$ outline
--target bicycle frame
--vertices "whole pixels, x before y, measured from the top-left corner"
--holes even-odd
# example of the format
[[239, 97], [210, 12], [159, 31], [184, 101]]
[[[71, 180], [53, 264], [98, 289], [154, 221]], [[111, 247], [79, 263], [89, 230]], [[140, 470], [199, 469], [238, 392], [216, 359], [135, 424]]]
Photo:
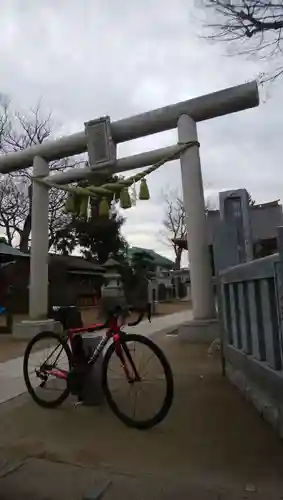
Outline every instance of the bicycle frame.
[[[106, 335], [103, 337], [90, 356], [87, 362], [89, 368], [94, 364], [103, 350], [106, 346], [111, 337], [115, 343], [115, 348], [118, 355], [120, 355], [120, 351], [121, 351], [119, 342], [121, 330], [118, 324], [118, 318], [112, 318], [108, 323]], [[86, 327], [75, 328], [67, 330], [66, 339], [71, 343], [74, 336], [79, 335], [85, 333], [93, 333], [103, 329], [105, 329], [105, 324], [93, 324]], [[57, 378], [63, 379], [67, 380], [69, 372], [55, 368], [45, 370], [46, 375], [51, 375]], [[58, 347], [55, 348], [55, 349], [49, 356], [45, 362], [52, 356]], [[64, 347], [62, 347], [55, 361], [56, 362], [60, 355]]]
[[[91, 403], [89, 395], [99, 386], [99, 390], [115, 415], [127, 426], [138, 429], [148, 429], [156, 425], [164, 419], [172, 404], [174, 393], [174, 388], [172, 371], [166, 357], [158, 345], [153, 342], [147, 335], [139, 334], [135, 335], [131, 328], [141, 322], [146, 311], [149, 322], [151, 320], [150, 307], [143, 308], [123, 305], [108, 308], [105, 324], [93, 324], [82, 327], [82, 321], [77, 312], [71, 311], [62, 306], [61, 310], [53, 308], [56, 313], [53, 319], [61, 324], [62, 333], [60, 334], [48, 329], [39, 333], [29, 342], [25, 351], [23, 362], [23, 374], [26, 387], [33, 400], [40, 406], [46, 408], [57, 408], [71, 395], [78, 398], [73, 407]], [[146, 400], [145, 405], [150, 411], [149, 415], [139, 417], [136, 413], [136, 398], [143, 391], [144, 383], [146, 388], [158, 380], [165, 381], [165, 390], [162, 398], [158, 398], [156, 410]], [[126, 389], [130, 405], [130, 413], [122, 408], [115, 397], [120, 381]], [[152, 381], [148, 374], [149, 370], [144, 371], [145, 366], [152, 358], [159, 363], [163, 376], [156, 376], [156, 370]], [[61, 380], [63, 387], [53, 387], [49, 376], [53, 379]], [[148, 355], [147, 361], [143, 363], [139, 354], [140, 347], [142, 357], [144, 353], [142, 348], [146, 348]], [[47, 394], [52, 397], [47, 399], [36, 389], [48, 389]], [[133, 392], [135, 397], [134, 403], [131, 397]], [[155, 398], [149, 398], [151, 402], [155, 403]], [[92, 366], [96, 361], [95, 372]], [[161, 391], [158, 383], [158, 396]], [[32, 361], [31, 357], [32, 353], [35, 357]], [[60, 360], [63, 353], [65, 359]], [[49, 352], [44, 352], [47, 346]], [[73, 325], [80, 327], [69, 328]]]

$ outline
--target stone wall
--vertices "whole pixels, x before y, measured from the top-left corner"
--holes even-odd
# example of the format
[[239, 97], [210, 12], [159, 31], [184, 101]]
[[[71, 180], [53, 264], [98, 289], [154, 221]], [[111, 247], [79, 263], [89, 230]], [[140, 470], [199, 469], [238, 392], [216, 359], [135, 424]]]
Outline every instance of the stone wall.
[[272, 425], [280, 437], [283, 438], [283, 376], [282, 371], [275, 371], [263, 363], [249, 357], [230, 346], [224, 347], [225, 363], [225, 374], [229, 380], [233, 383], [246, 399], [251, 402], [263, 418]]

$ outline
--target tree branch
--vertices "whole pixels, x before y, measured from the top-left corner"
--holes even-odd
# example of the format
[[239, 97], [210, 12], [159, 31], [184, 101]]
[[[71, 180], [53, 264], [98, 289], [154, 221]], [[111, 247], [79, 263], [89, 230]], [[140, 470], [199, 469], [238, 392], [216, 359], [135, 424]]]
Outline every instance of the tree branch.
[[[24, 170], [0, 177], [0, 225], [5, 231], [7, 239], [10, 244], [14, 243], [15, 236], [21, 250], [27, 252], [29, 247], [31, 228], [31, 205], [29, 197], [29, 188], [31, 184], [32, 168]], [[17, 151], [44, 142], [52, 134], [52, 120], [50, 114], [43, 116], [40, 102], [26, 113], [21, 113], [13, 110], [8, 102], [0, 100], [0, 153], [5, 154], [11, 151]], [[58, 242], [60, 230], [65, 229], [70, 222], [70, 217], [64, 212], [65, 198], [65, 193], [58, 190], [51, 190], [50, 195], [49, 218], [49, 233], [51, 243]], [[67, 167], [76, 164], [67, 158], [50, 164], [50, 170], [63, 170]], [[65, 231], [64, 238], [68, 236]]]
[[[253, 0], [224, 1], [222, 0], [201, 0], [201, 7], [212, 13], [211, 20], [205, 21], [204, 26], [209, 29], [210, 34], [204, 38], [215, 41], [224, 41], [230, 45], [236, 43], [236, 52], [240, 54], [257, 56], [261, 59], [273, 59], [278, 57], [278, 61], [282, 56], [282, 40], [283, 18], [283, 1]], [[261, 81], [273, 80], [282, 75], [282, 64], [279, 70], [271, 70], [270, 76], [261, 75]]]

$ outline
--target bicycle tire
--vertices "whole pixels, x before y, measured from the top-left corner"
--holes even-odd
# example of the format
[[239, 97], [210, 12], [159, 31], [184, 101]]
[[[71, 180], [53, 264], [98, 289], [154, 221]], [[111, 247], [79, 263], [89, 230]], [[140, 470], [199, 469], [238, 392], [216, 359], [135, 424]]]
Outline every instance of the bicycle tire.
[[172, 371], [169, 363], [166, 357], [162, 351], [153, 341], [148, 338], [138, 334], [127, 334], [121, 331], [121, 344], [131, 342], [139, 342], [150, 348], [159, 360], [164, 370], [167, 384], [166, 393], [163, 403], [159, 411], [150, 419], [139, 421], [134, 420], [122, 412], [114, 400], [108, 385], [107, 374], [109, 362], [114, 352], [115, 354], [115, 346], [114, 342], [110, 345], [105, 354], [102, 366], [102, 386], [107, 403], [116, 416], [127, 426], [133, 428], [140, 430], [150, 429], [160, 423], [167, 415], [173, 402], [174, 392], [174, 384]]
[[31, 351], [35, 344], [43, 339], [48, 339], [48, 338], [57, 340], [59, 345], [60, 343], [63, 348], [67, 356], [69, 364], [69, 370], [71, 369], [72, 361], [72, 354], [70, 349], [66, 341], [59, 335], [53, 332], [49, 331], [45, 331], [38, 334], [28, 343], [24, 356], [23, 369], [24, 378], [27, 389], [32, 398], [39, 406], [52, 409], [57, 407], [63, 403], [66, 400], [70, 393], [69, 385], [67, 381], [66, 388], [58, 398], [52, 401], [46, 401], [42, 399], [37, 395], [32, 386], [30, 382], [28, 371], [28, 362]]

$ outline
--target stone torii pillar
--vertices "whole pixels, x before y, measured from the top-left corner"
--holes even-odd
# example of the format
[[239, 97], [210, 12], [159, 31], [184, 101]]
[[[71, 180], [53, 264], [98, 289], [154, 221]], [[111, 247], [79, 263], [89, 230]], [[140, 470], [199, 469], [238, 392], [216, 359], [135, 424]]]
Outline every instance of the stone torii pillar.
[[[191, 295], [193, 307], [193, 320], [181, 326], [179, 330], [179, 339], [194, 342], [205, 341], [213, 341], [219, 334], [219, 326], [216, 316], [215, 300], [213, 291], [212, 272], [208, 244], [204, 194], [199, 149], [197, 144], [181, 154], [180, 158], [184, 205], [186, 214], [187, 238], [191, 284]], [[198, 143], [197, 127], [195, 121], [189, 116], [183, 113], [178, 120], [178, 135], [179, 143], [185, 143], [191, 141]]]
[[[48, 237], [49, 233], [48, 222], [49, 200], [49, 190], [46, 185], [34, 182], [32, 190], [32, 220], [31, 224], [32, 228], [32, 241], [30, 263], [30, 277], [29, 300], [29, 316], [31, 320], [37, 320], [46, 319], [48, 299], [48, 286], [38, 286], [42, 283], [48, 283]], [[36, 177], [43, 177], [49, 174], [49, 163], [38, 155], [33, 162], [33, 175]]]
[[[208, 245], [204, 195], [199, 150], [197, 145], [186, 150], [180, 157], [184, 204], [186, 215], [187, 237], [190, 273], [192, 286], [192, 292], [193, 312], [195, 320], [204, 320], [216, 318], [215, 303], [212, 284], [212, 273]], [[196, 123], [192, 118], [184, 114], [178, 119], [178, 136], [180, 144], [190, 141], [198, 141]]]

